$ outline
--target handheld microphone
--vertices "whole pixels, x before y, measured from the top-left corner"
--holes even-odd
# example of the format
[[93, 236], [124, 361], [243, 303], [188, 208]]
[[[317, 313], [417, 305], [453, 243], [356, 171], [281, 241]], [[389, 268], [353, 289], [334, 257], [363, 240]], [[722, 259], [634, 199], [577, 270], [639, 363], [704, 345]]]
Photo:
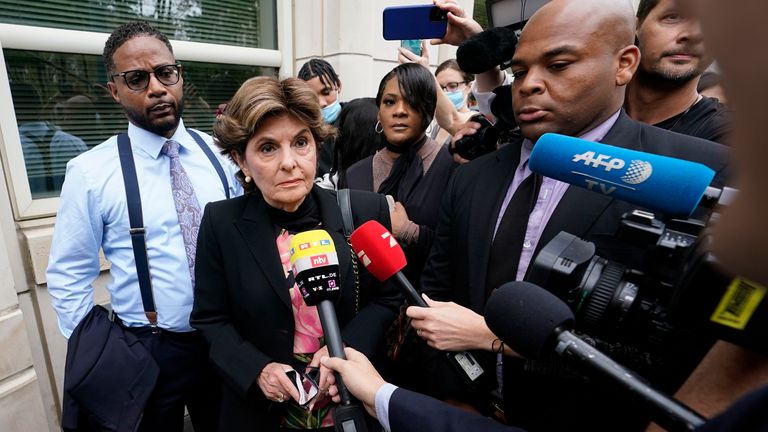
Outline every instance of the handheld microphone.
[[[367, 270], [378, 280], [382, 282], [392, 279], [410, 304], [421, 307], [429, 307], [421, 296], [411, 284], [401, 271], [407, 264], [404, 252], [393, 236], [386, 228], [376, 221], [371, 220], [363, 224], [350, 235], [350, 241], [354, 251]], [[483, 369], [471, 353], [465, 352], [450, 352], [446, 354], [472, 383], [483, 373]]]
[[569, 358], [590, 369], [622, 385], [649, 405], [654, 411], [655, 422], [670, 430], [692, 430], [704, 423], [704, 418], [686, 406], [652, 388], [643, 380], [633, 372], [620, 365], [568, 330], [574, 324], [574, 316], [566, 304], [544, 289], [528, 282], [511, 282], [503, 285], [493, 293], [486, 304], [485, 315], [486, 323], [492, 331], [517, 352], [528, 358], [536, 358], [553, 351], [561, 356]]
[[495, 67], [500, 66], [502, 70], [507, 68], [509, 62], [514, 54], [518, 40], [516, 33], [508, 28], [504, 27], [495, 27], [484, 31], [465, 40], [458, 48], [456, 54], [456, 58], [460, 68], [466, 72], [476, 74], [486, 72]]
[[730, 188], [718, 189], [709, 186], [716, 174], [713, 170], [702, 164], [674, 158], [617, 147], [552, 133], [548, 133], [541, 136], [534, 146], [529, 161], [530, 169], [539, 174], [636, 204], [675, 217], [689, 217], [700, 204], [708, 207], [726, 203], [736, 191]]
[[394, 237], [385, 227], [376, 221], [369, 221], [363, 224], [350, 235], [350, 240], [353, 249], [364, 266], [376, 279], [383, 282], [394, 276], [398, 286], [409, 303], [421, 307], [429, 307], [401, 271], [407, 264], [404, 253]]
[[[313, 230], [299, 233], [293, 236], [290, 246], [290, 261], [296, 283], [305, 303], [309, 306], [317, 306], [325, 340], [330, 356], [345, 359], [342, 339], [333, 303], [340, 295], [339, 270], [338, 258], [333, 240], [325, 230]], [[337, 372], [336, 383], [341, 401], [334, 413], [335, 430], [339, 432], [362, 431], [367, 430], [362, 408], [353, 402], [352, 397]]]

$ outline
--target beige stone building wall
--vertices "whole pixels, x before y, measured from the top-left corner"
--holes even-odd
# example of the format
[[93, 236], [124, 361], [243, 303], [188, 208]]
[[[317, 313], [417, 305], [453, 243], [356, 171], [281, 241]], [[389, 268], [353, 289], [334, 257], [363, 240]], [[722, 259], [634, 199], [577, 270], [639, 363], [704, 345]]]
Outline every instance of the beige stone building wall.
[[[42, 351], [42, 344], [36, 336], [36, 314], [30, 307], [32, 303], [31, 285], [28, 281], [26, 267], [20, 254], [18, 232], [13, 218], [4, 175], [0, 175], [0, 429], [5, 432], [18, 432], [51, 430], [52, 425], [46, 422], [50, 415], [55, 415], [55, 407], [51, 400], [44, 404], [41, 388], [48, 383], [47, 368], [33, 362], [33, 351]], [[4, 170], [0, 164], [0, 174]]]
[[[398, 41], [385, 41], [382, 36], [382, 12], [385, 7], [391, 6], [428, 3], [418, 0], [293, 0], [294, 55], [293, 70], [288, 74], [294, 76], [305, 62], [311, 58], [323, 58], [331, 64], [340, 76], [343, 87], [341, 98], [344, 102], [359, 97], [374, 97], [381, 79], [384, 75], [397, 65], [397, 55]], [[439, 45], [429, 47], [430, 62], [433, 68], [443, 61], [455, 57], [456, 47]], [[474, 0], [457, 0], [471, 16], [474, 6]]]

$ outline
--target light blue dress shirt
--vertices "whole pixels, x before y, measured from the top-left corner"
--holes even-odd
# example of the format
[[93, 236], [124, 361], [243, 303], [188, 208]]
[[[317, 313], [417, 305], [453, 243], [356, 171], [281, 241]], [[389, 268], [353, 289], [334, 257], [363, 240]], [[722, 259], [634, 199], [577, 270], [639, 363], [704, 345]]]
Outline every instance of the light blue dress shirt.
[[[538, 243], [545, 228], [555, 211], [560, 201], [570, 185], [547, 177], [543, 177], [537, 200], [530, 214], [519, 261], [516, 280], [523, 280], [532, 259]], [[528, 162], [534, 145], [530, 140], [526, 139], [522, 142], [520, 161], [504, 199], [499, 213], [497, 217], [494, 233], [494, 237], [509, 203], [518, 187], [532, 172], [528, 166]], [[619, 117], [622, 110], [618, 110], [604, 122], [579, 137], [580, 139], [593, 142], [600, 142], [613, 126]]]
[[391, 383], [386, 383], [376, 391], [374, 405], [377, 417], [379, 422], [385, 430], [385, 431], [390, 432], [391, 430], [389, 419], [389, 404], [393, 392], [399, 388]]
[[[46, 275], [48, 287], [57, 314], [61, 332], [68, 338], [76, 326], [94, 305], [92, 283], [100, 271], [98, 248], [102, 248], [111, 265], [110, 274], [112, 278], [107, 287], [113, 309], [128, 327], [148, 326], [141, 298], [129, 230], [129, 222], [125, 191], [117, 146], [117, 136], [113, 137], [68, 162], [60, 201]], [[152, 287], [160, 328], [177, 332], [192, 331], [189, 321], [193, 300], [193, 290], [182, 236], [171, 191], [170, 159], [160, 153], [165, 139], [129, 123], [128, 132], [132, 146], [141, 198]], [[202, 209], [208, 202], [227, 198], [222, 183], [211, 162], [186, 129], [182, 120], [171, 139], [180, 142], [180, 160], [192, 183]], [[198, 132], [217, 156], [228, 177], [231, 197], [242, 194], [242, 188], [233, 175], [238, 169], [232, 162], [220, 155], [209, 135]]]

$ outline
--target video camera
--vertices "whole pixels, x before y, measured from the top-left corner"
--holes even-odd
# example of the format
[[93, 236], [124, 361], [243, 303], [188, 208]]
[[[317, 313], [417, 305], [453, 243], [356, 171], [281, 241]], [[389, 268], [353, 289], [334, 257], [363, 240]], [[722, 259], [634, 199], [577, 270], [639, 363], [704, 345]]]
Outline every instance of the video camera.
[[623, 215], [617, 237], [645, 249], [645, 254], [639, 269], [597, 256], [595, 245], [562, 231], [541, 250], [533, 262], [526, 280], [545, 288], [566, 302], [574, 312], [580, 329], [595, 337], [651, 350], [661, 347], [682, 329], [726, 340], [764, 354], [768, 353], [764, 339], [768, 326], [768, 306], [764, 300], [766, 289], [751, 282], [722, 273], [717, 267], [715, 257], [706, 251], [710, 238], [704, 222], [696, 219], [674, 219], [664, 223], [648, 212], [636, 210]]
[[493, 89], [496, 96], [491, 104], [491, 111], [497, 121], [493, 124], [482, 114], [475, 115], [470, 120], [481, 125], [474, 135], [465, 136], [455, 142], [449, 149], [450, 154], [459, 154], [463, 159], [471, 160], [496, 150], [499, 142], [505, 142], [514, 136], [519, 135], [519, 129], [513, 116], [511, 101], [511, 90], [509, 84]]

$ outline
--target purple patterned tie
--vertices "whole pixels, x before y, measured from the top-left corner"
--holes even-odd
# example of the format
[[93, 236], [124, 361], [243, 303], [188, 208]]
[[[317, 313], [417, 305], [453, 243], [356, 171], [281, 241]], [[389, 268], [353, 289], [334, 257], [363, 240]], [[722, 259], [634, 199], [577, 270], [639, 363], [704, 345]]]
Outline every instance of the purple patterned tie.
[[179, 158], [179, 142], [172, 140], [167, 140], [162, 148], [162, 153], [170, 157], [170, 170], [172, 191], [177, 214], [183, 238], [193, 288], [195, 283], [194, 270], [196, 244], [202, 213], [191, 182], [182, 165]]

